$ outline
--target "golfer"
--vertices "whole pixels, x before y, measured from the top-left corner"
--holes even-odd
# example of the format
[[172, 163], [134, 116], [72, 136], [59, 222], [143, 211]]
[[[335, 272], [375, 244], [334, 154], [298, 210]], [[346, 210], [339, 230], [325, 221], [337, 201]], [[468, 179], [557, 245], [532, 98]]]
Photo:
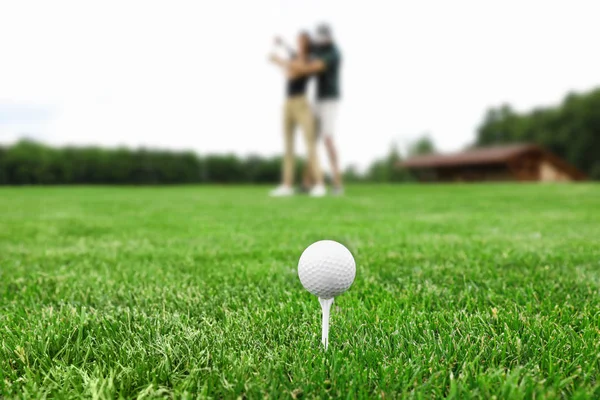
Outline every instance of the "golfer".
[[309, 64], [310, 38], [307, 33], [301, 32], [297, 38], [297, 53], [289, 60], [284, 60], [274, 55], [271, 56], [271, 61], [282, 68], [287, 75], [286, 100], [284, 107], [283, 119], [285, 151], [282, 170], [282, 184], [271, 192], [271, 196], [279, 197], [294, 195], [293, 185], [294, 181], [295, 163], [294, 138], [295, 129], [298, 125], [303, 131], [307, 150], [308, 166], [314, 185], [308, 193], [314, 197], [320, 197], [326, 194], [323, 176], [316, 149], [315, 120], [306, 95], [307, 86], [310, 74], [296, 72], [290, 68], [290, 63], [297, 62], [301, 65]]
[[317, 85], [315, 107], [315, 115], [317, 123], [317, 138], [323, 138], [330, 162], [333, 177], [333, 195], [340, 195], [344, 192], [341, 173], [339, 168], [338, 155], [334, 139], [335, 123], [338, 111], [338, 105], [340, 97], [340, 75], [342, 56], [334, 41], [331, 29], [328, 25], [322, 24], [317, 27], [314, 43], [311, 49], [312, 58], [294, 58], [285, 63], [287, 69], [293, 76], [306, 76], [315, 75], [317, 79]]

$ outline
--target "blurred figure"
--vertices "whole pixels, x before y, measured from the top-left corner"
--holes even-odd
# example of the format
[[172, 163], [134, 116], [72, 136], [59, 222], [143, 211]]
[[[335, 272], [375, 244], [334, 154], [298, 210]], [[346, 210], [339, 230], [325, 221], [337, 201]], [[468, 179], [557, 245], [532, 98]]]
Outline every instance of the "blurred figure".
[[[290, 60], [283, 60], [275, 55], [271, 55], [271, 61], [282, 68], [285, 72], [287, 77], [286, 96], [283, 119], [285, 151], [282, 170], [282, 184], [271, 192], [271, 196], [279, 197], [294, 195], [294, 190], [293, 186], [295, 167], [294, 134], [296, 127], [300, 126], [304, 134], [308, 156], [307, 167], [310, 172], [310, 176], [314, 183], [309, 193], [312, 197], [320, 197], [326, 194], [322, 170], [320, 166], [316, 148], [315, 119], [306, 96], [307, 85], [310, 75], [293, 71], [289, 66], [291, 62], [297, 62], [301, 65], [309, 64], [310, 36], [303, 32], [298, 35], [297, 42], [297, 51], [292, 53]], [[276, 40], [281, 44], [280, 40]]]
[[311, 47], [311, 58], [305, 59], [294, 59], [289, 61], [286, 67], [291, 74], [304, 76], [317, 75], [317, 89], [315, 107], [315, 115], [317, 123], [317, 138], [323, 138], [330, 162], [333, 176], [333, 195], [343, 195], [343, 183], [338, 161], [338, 154], [334, 140], [335, 123], [340, 95], [340, 84], [341, 54], [334, 41], [331, 29], [328, 25], [322, 24], [317, 27], [314, 43]]

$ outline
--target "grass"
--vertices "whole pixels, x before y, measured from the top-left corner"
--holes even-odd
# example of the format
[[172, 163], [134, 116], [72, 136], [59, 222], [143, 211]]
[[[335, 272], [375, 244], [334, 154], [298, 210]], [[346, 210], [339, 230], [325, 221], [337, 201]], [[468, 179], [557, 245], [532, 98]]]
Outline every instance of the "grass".
[[[365, 398], [369, 397], [458, 398], [600, 398], [600, 185], [350, 186], [346, 198], [269, 199], [263, 187], [87, 188], [0, 188], [0, 397], [115, 398], [181, 397], [186, 398]], [[333, 303], [329, 351], [320, 348], [320, 311], [317, 299], [302, 289], [296, 274], [297, 259], [307, 245], [325, 237], [348, 245], [357, 260], [357, 278], [352, 288]]]

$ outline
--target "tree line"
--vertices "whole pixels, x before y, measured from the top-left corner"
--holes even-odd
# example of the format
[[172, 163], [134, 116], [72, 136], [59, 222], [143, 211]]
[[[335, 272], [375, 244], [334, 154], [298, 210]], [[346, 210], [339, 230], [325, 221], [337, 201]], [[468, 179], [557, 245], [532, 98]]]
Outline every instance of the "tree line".
[[[0, 147], [0, 185], [105, 184], [181, 184], [202, 183], [219, 184], [224, 183], [275, 184], [279, 182], [281, 177], [281, 157], [266, 157], [256, 156], [240, 157], [233, 154], [220, 154], [200, 156], [193, 152], [179, 152], [143, 149], [87, 147], [51, 147], [38, 142], [26, 139], [7, 147]], [[362, 173], [352, 166], [344, 171], [345, 179], [350, 182], [407, 182], [414, 180], [407, 170], [398, 169], [397, 163], [403, 159], [396, 145], [392, 145], [389, 154], [375, 161]], [[433, 151], [434, 146], [429, 138], [425, 137], [408, 150], [411, 154]], [[296, 176], [301, 177], [305, 165], [304, 160], [299, 158], [296, 163]]]
[[[196, 183], [268, 183], [277, 182], [280, 178], [280, 159], [276, 157], [268, 158], [253, 156], [242, 158], [232, 155], [212, 155], [201, 157], [192, 152], [177, 152], [142, 149], [110, 149], [95, 147], [73, 147], [55, 148], [29, 140], [22, 140], [9, 147], [0, 147], [0, 184], [18, 185], [27, 184], [173, 184]], [[299, 161], [298, 169], [302, 168]]]
[[543, 146], [572, 164], [593, 179], [600, 180], [600, 88], [581, 94], [572, 93], [567, 95], [558, 106], [537, 108], [530, 112], [518, 113], [508, 105], [504, 105], [488, 110], [477, 132], [476, 146], [521, 142], [535, 143]]

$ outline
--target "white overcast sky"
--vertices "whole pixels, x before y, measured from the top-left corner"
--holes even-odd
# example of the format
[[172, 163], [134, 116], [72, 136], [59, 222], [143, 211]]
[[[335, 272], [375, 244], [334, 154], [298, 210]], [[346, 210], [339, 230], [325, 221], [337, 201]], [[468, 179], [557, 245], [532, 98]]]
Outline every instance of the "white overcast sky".
[[559, 102], [569, 90], [584, 91], [600, 85], [599, 1], [476, 0], [366, 1], [287, 0], [151, 1], [49, 1], [5, 0], [0, 2], [0, 142], [9, 143], [24, 135], [54, 144], [88, 144], [140, 146], [175, 149], [192, 149], [201, 154], [216, 152], [275, 154], [282, 148], [280, 125], [284, 82], [280, 73], [265, 61], [276, 32], [291, 40], [299, 29], [312, 29], [318, 21], [330, 22], [344, 57], [342, 76], [343, 95], [336, 134], [343, 164], [367, 165], [374, 157], [385, 154], [393, 140], [402, 146], [427, 131], [442, 151], [460, 149], [471, 141], [486, 109], [506, 101], [520, 110]]

